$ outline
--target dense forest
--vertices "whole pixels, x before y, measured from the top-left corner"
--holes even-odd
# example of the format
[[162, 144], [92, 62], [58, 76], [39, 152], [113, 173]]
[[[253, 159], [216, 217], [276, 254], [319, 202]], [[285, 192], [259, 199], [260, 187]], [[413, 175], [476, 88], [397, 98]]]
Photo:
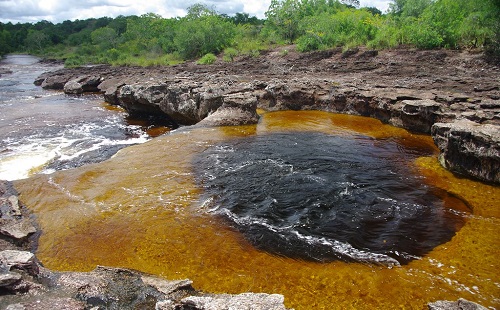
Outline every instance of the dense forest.
[[87, 63], [108, 63], [116, 65], [152, 65], [173, 64], [196, 58], [201, 63], [212, 63], [218, 54], [229, 62], [239, 55], [258, 56], [261, 51], [277, 45], [296, 44], [297, 50], [303, 52], [337, 47], [350, 48], [356, 46], [365, 46], [376, 49], [392, 48], [403, 45], [423, 49], [434, 49], [439, 48], [484, 50], [489, 57], [498, 59], [500, 52], [500, 5], [498, 0], [392, 0], [388, 12], [382, 12], [375, 8], [359, 8], [358, 0], [272, 0], [263, 20], [241, 13], [230, 16], [218, 13], [215, 8], [199, 4], [189, 7], [186, 17], [164, 18], [154, 13], [137, 16], [126, 16], [94, 18], [84, 20], [66, 21], [56, 24], [46, 21], [34, 23], [0, 23], [0, 54], [15, 52], [29, 53], [53, 58], [64, 59], [66, 66], [75, 66]]

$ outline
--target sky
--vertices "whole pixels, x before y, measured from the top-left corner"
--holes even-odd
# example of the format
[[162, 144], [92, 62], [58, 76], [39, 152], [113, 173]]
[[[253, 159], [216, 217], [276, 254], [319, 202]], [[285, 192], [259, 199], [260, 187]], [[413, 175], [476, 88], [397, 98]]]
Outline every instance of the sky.
[[[272, 0], [149, 0], [79, 0], [75, 1], [69, 0], [0, 0], [0, 22], [4, 23], [9, 22], [15, 23], [34, 22], [45, 20], [55, 23], [59, 23], [66, 20], [97, 18], [105, 16], [111, 17], [135, 15], [140, 15], [152, 12], [160, 15], [166, 18], [184, 16], [188, 7], [196, 3], [202, 3], [215, 8], [217, 12], [231, 15], [238, 12], [244, 12], [259, 18], [264, 18], [264, 14], [267, 10]], [[360, 6], [376, 7], [383, 12], [386, 11], [391, 0], [360, 0]]]

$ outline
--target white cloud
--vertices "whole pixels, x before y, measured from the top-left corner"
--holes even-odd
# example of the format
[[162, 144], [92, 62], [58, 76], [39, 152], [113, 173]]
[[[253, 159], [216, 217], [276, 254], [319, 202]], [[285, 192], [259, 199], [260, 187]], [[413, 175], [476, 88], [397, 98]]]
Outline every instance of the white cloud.
[[360, 0], [360, 6], [363, 7], [375, 7], [382, 11], [384, 13], [386, 12], [389, 7], [389, 3], [393, 2], [390, 0]]
[[[179, 0], [145, 0], [141, 1], [133, 0], [95, 0], [79, 1], [57, 0], [0, 0], [0, 22], [36, 22], [42, 20], [47, 20], [56, 23], [68, 20], [95, 18], [106, 16], [111, 17], [115, 17], [119, 15], [140, 15], [152, 12], [167, 18], [185, 15], [188, 7], [196, 3], [203, 3], [209, 6], [213, 6], [218, 12], [230, 15], [239, 12], [244, 12], [260, 18], [264, 18], [264, 14], [270, 4], [271, 0]], [[361, 6], [373, 6], [379, 8], [382, 12], [386, 11], [391, 0], [360, 0]]]

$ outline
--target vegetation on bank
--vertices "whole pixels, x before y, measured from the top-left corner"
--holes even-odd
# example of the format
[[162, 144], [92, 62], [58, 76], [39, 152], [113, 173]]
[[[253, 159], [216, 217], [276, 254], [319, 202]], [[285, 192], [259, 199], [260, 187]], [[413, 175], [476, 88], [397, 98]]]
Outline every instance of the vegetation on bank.
[[500, 60], [500, 6], [497, 0], [392, 0], [389, 11], [384, 13], [375, 8], [359, 8], [358, 0], [272, 0], [264, 21], [241, 12], [231, 16], [220, 14], [214, 9], [201, 4], [190, 6], [187, 16], [167, 19], [153, 13], [137, 16], [119, 16], [115, 18], [106, 17], [95, 19], [68, 21], [56, 24], [47, 21], [20, 24], [0, 23], [0, 54], [23, 52], [54, 58], [65, 59], [66, 66], [75, 66], [87, 63], [109, 63], [115, 65], [158, 65], [173, 64], [192, 59], [200, 59], [198, 63], [209, 64], [215, 61], [214, 55], [222, 55], [224, 60], [230, 62], [239, 55], [258, 56], [261, 51], [277, 45], [296, 44], [298, 50], [302, 52], [339, 47], [349, 48], [361, 45], [376, 49], [391, 48], [402, 45], [425, 49], [447, 48], [452, 49], [483, 49], [491, 59]]

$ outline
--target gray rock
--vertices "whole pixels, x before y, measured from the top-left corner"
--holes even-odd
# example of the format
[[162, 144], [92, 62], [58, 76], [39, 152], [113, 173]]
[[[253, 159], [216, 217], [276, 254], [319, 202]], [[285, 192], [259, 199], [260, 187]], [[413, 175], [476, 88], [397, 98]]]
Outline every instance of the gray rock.
[[4, 310], [83, 310], [88, 309], [84, 303], [80, 301], [67, 297], [67, 298], [44, 296], [43, 297], [31, 302], [18, 303], [9, 305]]
[[[68, 81], [70, 77], [66, 75], [60, 74], [62, 75], [51, 75], [45, 78], [40, 84], [42, 88], [47, 89], [61, 90], [64, 89], [64, 86]], [[36, 81], [37, 84], [40, 81]]]
[[164, 300], [156, 303], [155, 308], [155, 310], [175, 310], [177, 305], [174, 301], [170, 300]]
[[29, 218], [23, 217], [21, 207], [18, 200], [17, 195], [10, 182], [0, 181], [0, 234], [18, 240], [22, 240], [36, 232], [36, 229]]
[[22, 276], [20, 274], [11, 272], [3, 272], [5, 273], [0, 273], [0, 287], [10, 286], [11, 285], [21, 280], [22, 278]]
[[250, 293], [245, 293], [237, 295], [231, 295], [227, 294], [212, 296], [193, 296], [182, 299], [180, 309], [203, 310], [221, 310], [225, 309], [244, 310], [286, 310], [284, 303], [284, 297], [278, 294]]
[[476, 303], [461, 298], [454, 302], [452, 301], [439, 301], [431, 303], [428, 304], [428, 306], [429, 310], [486, 310], [488, 309]]
[[[185, 287], [191, 285], [184, 281], [168, 283], [168, 281], [162, 282], [161, 279], [153, 280], [149, 277], [145, 277], [146, 283], [140, 273], [125, 269], [117, 268], [111, 268], [99, 266], [93, 272], [73, 272], [60, 274], [59, 278], [55, 280], [55, 286], [68, 291], [79, 300], [83, 301], [86, 305], [94, 307], [103, 307], [107, 309], [153, 309], [158, 301], [169, 299], [168, 296]], [[168, 295], [159, 290], [153, 284], [170, 293]]]
[[162, 84], [158, 85], [150, 84], [132, 84], [130, 85], [124, 85], [117, 90], [117, 94], [116, 101], [130, 113], [133, 114], [162, 114], [159, 104], [163, 99], [165, 95], [166, 85]]
[[26, 270], [31, 274], [36, 274], [38, 270], [38, 267], [35, 256], [33, 253], [27, 251], [13, 250], [5, 250], [0, 252], [0, 265], [1, 269], [5, 271], [9, 271], [15, 268], [16, 269]]
[[437, 145], [441, 152], [439, 156], [440, 162], [444, 167], [457, 173], [473, 177], [484, 181], [500, 183], [500, 126], [489, 124], [480, 124], [464, 119], [449, 123], [437, 123], [432, 126], [432, 136], [436, 145]]
[[74, 79], [72, 79], [65, 83], [64, 88], [64, 92], [67, 94], [80, 94], [86, 92], [98, 92], [99, 90], [98, 86], [101, 82], [101, 77], [93, 75], [91, 76], [80, 76]]
[[197, 124], [201, 126], [228, 126], [252, 124], [256, 124], [260, 118], [256, 112], [257, 104], [257, 99], [252, 93], [248, 92], [246, 93], [241, 93], [225, 95], [223, 99], [224, 103], [213, 113], [208, 116]]
[[37, 231], [35, 227], [34, 227], [29, 219], [24, 218], [20, 219], [0, 219], [0, 233], [6, 236], [11, 237], [15, 239], [23, 239], [29, 236]]
[[430, 132], [431, 126], [435, 123], [439, 116], [439, 112], [441, 108], [442, 104], [432, 100], [427, 99], [423, 100], [402, 100], [402, 110], [401, 118], [403, 127], [412, 131], [421, 132]]
[[192, 281], [188, 279], [171, 281], [158, 278], [149, 276], [142, 276], [142, 281], [147, 285], [153, 287], [165, 295], [169, 295], [179, 290], [194, 290], [192, 286]]

